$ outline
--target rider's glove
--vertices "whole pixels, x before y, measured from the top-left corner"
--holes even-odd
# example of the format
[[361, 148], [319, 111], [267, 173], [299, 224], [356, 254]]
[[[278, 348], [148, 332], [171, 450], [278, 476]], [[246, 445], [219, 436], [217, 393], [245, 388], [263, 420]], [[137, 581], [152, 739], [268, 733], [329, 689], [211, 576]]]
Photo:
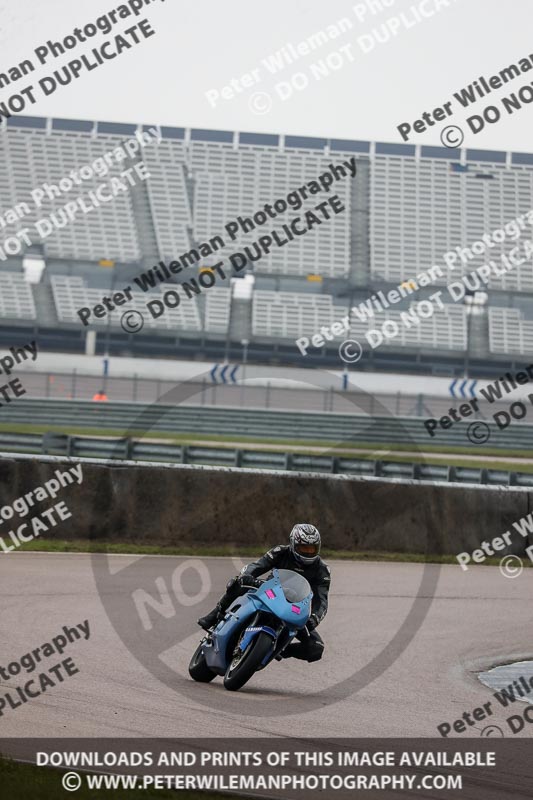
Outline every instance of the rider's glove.
[[261, 585], [261, 581], [250, 575], [246, 573], [240, 575], [238, 579], [240, 584], [244, 588], [257, 588]]
[[318, 618], [316, 614], [312, 614], [306, 624], [306, 625], [308, 632], [311, 632], [318, 626], [319, 622]]

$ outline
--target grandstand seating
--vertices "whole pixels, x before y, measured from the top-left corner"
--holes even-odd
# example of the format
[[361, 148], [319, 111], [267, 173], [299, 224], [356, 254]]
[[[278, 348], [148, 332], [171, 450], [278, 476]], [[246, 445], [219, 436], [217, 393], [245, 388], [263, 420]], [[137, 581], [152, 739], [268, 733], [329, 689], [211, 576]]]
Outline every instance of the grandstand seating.
[[[487, 254], [480, 254], [463, 263], [458, 259], [453, 271], [443, 261], [444, 254], [458, 247], [468, 247], [488, 233], [499, 229], [533, 207], [533, 170], [527, 165], [509, 167], [500, 161], [489, 162], [473, 161], [463, 167], [465, 171], [455, 171], [450, 161], [443, 158], [411, 158], [389, 155], [376, 155], [373, 163], [370, 199], [371, 273], [374, 278], [397, 283], [414, 276], [434, 264], [441, 266], [444, 274], [440, 283], [447, 283], [512, 249], [514, 243], [510, 238], [500, 247], [490, 248]], [[498, 289], [533, 291], [533, 271], [530, 265], [525, 265], [500, 278], [492, 277], [491, 286]]]
[[[291, 339], [320, 332], [322, 325], [330, 328], [333, 322], [339, 322], [348, 315], [348, 307], [334, 304], [334, 298], [330, 295], [318, 295], [295, 293], [256, 291], [253, 296], [253, 336]], [[414, 347], [419, 348], [464, 351], [467, 346], [467, 316], [464, 306], [446, 305], [442, 311], [438, 310], [428, 319], [420, 318], [420, 324], [413, 323], [410, 327], [403, 323], [400, 310], [379, 312], [369, 321], [363, 322], [351, 313], [349, 334], [335, 338], [355, 337], [364, 343], [366, 333], [373, 328], [380, 330], [383, 323], [389, 320], [396, 322], [399, 329], [398, 336], [383, 342], [390, 347]], [[416, 312], [417, 303], [411, 303], [410, 308]]]
[[322, 326], [330, 327], [332, 323], [347, 315], [347, 310], [345, 306], [334, 306], [332, 295], [322, 295], [268, 291], [255, 291], [253, 295], [253, 307], [252, 328], [254, 336], [263, 337], [292, 339], [307, 334], [318, 332]]
[[[133, 302], [128, 303], [127, 310], [136, 310], [142, 313], [147, 326], [151, 328], [189, 332], [202, 330], [202, 323], [197, 301], [194, 297], [184, 302], [174, 309], [165, 308], [165, 312], [155, 320], [146, 310], [146, 302], [159, 299], [169, 286], [163, 288], [156, 286], [149, 294], [139, 291], [132, 291]], [[102, 293], [99, 289], [89, 288], [81, 277], [52, 276], [51, 280], [53, 293], [59, 321], [66, 323], [75, 323], [79, 324], [80, 320], [77, 314], [77, 310], [82, 307], [91, 307], [101, 302]], [[91, 324], [107, 327], [120, 325], [121, 318], [126, 308], [117, 307], [101, 319], [91, 317]]]
[[[171, 261], [219, 234], [227, 245], [214, 258], [226, 258], [324, 199], [324, 194], [309, 197], [301, 210], [291, 210], [230, 242], [224, 225], [238, 216], [251, 217], [257, 210], [312, 180], [331, 165], [354, 155], [358, 160], [357, 180], [344, 179], [333, 186], [347, 210], [248, 266], [258, 288], [235, 309], [229, 282], [211, 289], [152, 320], [145, 314], [147, 329], [204, 335], [214, 340], [229, 336], [289, 344], [347, 316], [347, 296], [368, 297], [384, 284], [396, 286], [438, 264], [443, 270], [441, 285], [456, 280], [491, 259], [497, 262], [516, 245], [512, 238], [450, 269], [442, 256], [457, 247], [467, 247], [533, 208], [533, 155], [468, 150], [458, 154], [441, 148], [162, 128], [162, 141], [144, 148], [141, 155], [151, 178], [137, 191], [122, 194], [48, 236], [42, 243], [47, 266], [42, 291], [36, 289], [40, 307], [48, 302], [50, 312], [39, 314], [32, 290], [21, 276], [18, 258], [0, 264], [0, 317], [34, 320], [45, 326], [54, 322], [53, 298], [59, 324], [79, 325], [78, 308], [97, 304], [114, 279], [109, 271], [94, 271], [94, 264], [104, 258], [117, 263], [120, 270], [135, 274], [160, 260]], [[124, 162], [114, 163], [107, 177], [90, 179], [53, 201], [46, 199], [14, 224], [4, 221], [5, 211], [29, 199], [31, 190], [46, 182], [53, 184], [121, 144], [135, 130], [135, 126], [31, 119], [26, 122], [18, 116], [0, 124], [0, 151], [4, 167], [0, 179], [0, 241], [45, 216], [124, 170]], [[533, 324], [519, 307], [528, 308], [527, 294], [533, 295], [533, 265], [531, 261], [490, 279], [488, 290], [489, 351], [496, 356], [529, 354], [533, 343]], [[460, 353], [468, 349], [466, 308], [459, 302], [409, 328], [400, 323], [398, 336], [384, 342], [386, 349], [437, 350]], [[144, 312], [147, 300], [156, 299], [169, 287], [162, 285], [149, 294], [136, 291], [131, 307]], [[482, 357], [486, 351], [486, 317], [469, 344]], [[362, 340], [369, 326], [352, 316], [350, 335]], [[400, 320], [397, 308], [379, 313], [371, 325]], [[109, 317], [112, 327], [120, 325], [120, 308]], [[92, 320], [100, 329], [109, 325], [107, 317]], [[320, 276], [322, 284], [304, 280], [310, 274]], [[512, 301], [512, 293], [526, 299]]]
[[191, 249], [192, 245], [186, 229], [192, 227], [192, 216], [185, 176], [185, 159], [183, 143], [173, 141], [163, 141], [156, 147], [147, 147], [142, 156], [147, 165], [150, 178], [147, 184], [159, 254], [162, 258], [171, 260], [178, 255]]
[[228, 331], [230, 321], [231, 291], [229, 288], [223, 288], [213, 287], [206, 293], [205, 308], [205, 317], [204, 328], [206, 332], [226, 335]]
[[7, 272], [0, 272], [0, 317], [23, 320], [27, 319], [32, 320], [36, 319], [36, 310], [31, 287], [25, 280], [22, 274]]
[[533, 321], [525, 320], [521, 311], [513, 308], [489, 308], [489, 344], [490, 352], [494, 354], [507, 354], [524, 355], [530, 358], [533, 351]]
[[[104, 178], [93, 177], [53, 200], [45, 196], [39, 209], [31, 201], [30, 192], [44, 183], [57, 185], [61, 179], [68, 176], [70, 171], [92, 163], [119, 144], [125, 137], [103, 136], [93, 138], [85, 132], [57, 131], [50, 135], [39, 129], [0, 128], [0, 149], [3, 167], [0, 183], [3, 212], [23, 201], [28, 203], [29, 213], [3, 230], [3, 235], [8, 236], [48, 216], [57, 209], [96, 188], [111, 176], [119, 176], [124, 167], [122, 162], [116, 162], [110, 168], [109, 176]], [[126, 192], [117, 195], [113, 201], [93, 209], [62, 228], [54, 231], [43, 240], [47, 256], [62, 259], [96, 260], [107, 258], [125, 262], [139, 260], [140, 251], [130, 194]], [[35, 235], [32, 243], [39, 244]]]
[[[425, 319], [418, 316], [419, 324], [409, 322], [406, 308], [403, 320], [400, 311], [393, 311], [389, 310], [379, 313], [368, 322], [363, 322], [353, 315], [351, 318], [350, 335], [364, 343], [365, 333], [374, 328], [381, 330], [383, 325], [386, 321], [393, 321], [398, 327], [398, 334], [389, 338], [383, 337], [383, 346], [390, 348], [408, 347], [413, 348], [464, 352], [467, 348], [467, 313], [465, 307], [460, 305], [444, 305], [443, 309], [435, 309], [431, 317]], [[413, 302], [409, 306], [416, 314], [417, 303]]]
[[[326, 170], [332, 158], [294, 151], [281, 152], [272, 148], [247, 148], [237, 151], [222, 143], [210, 146], [196, 142], [191, 145], [190, 166], [196, 178], [194, 213], [194, 235], [200, 241], [205, 241], [218, 233], [224, 236], [224, 225], [238, 216], [250, 216], [264, 205], [288, 194]], [[351, 203], [350, 198], [351, 180], [342, 180], [335, 185], [335, 191], [346, 208], [346, 212], [332, 217], [328, 222], [291, 242], [290, 247], [275, 248], [257, 264], [253, 271], [277, 274], [302, 276], [316, 272], [331, 278], [347, 276], [350, 264], [349, 241]], [[289, 208], [287, 212], [253, 231], [239, 235], [235, 241], [228, 244], [232, 251], [238, 250], [274, 228], [281, 231], [281, 225], [303, 212]], [[302, 208], [311, 208], [323, 198], [311, 197]]]
[[[522, 264], [518, 264], [507, 270], [503, 264], [502, 275], [491, 274], [489, 282], [489, 288], [495, 290], [513, 291], [522, 292], [533, 292], [533, 262], [530, 260]], [[518, 247], [517, 258], [519, 260], [525, 258], [525, 251], [519, 242]], [[496, 254], [490, 253], [490, 259], [494, 260], [502, 266], [502, 263], [498, 261], [499, 250]], [[509, 245], [506, 250], [509, 252], [513, 249], [513, 245]]]
[[[158, 252], [153, 257], [172, 259], [191, 249], [190, 229], [199, 243], [223, 233], [225, 224], [240, 214], [248, 216], [268, 202], [284, 196], [324, 171], [332, 159], [321, 154], [242, 145], [237, 151], [230, 143], [192, 142], [187, 147], [183, 141], [171, 139], [146, 147], [142, 154], [151, 177], [146, 184]], [[32, 129], [0, 128], [0, 151], [6, 164], [6, 173], [0, 179], [4, 208], [10, 208], [44, 182], [56, 184], [72, 170], [88, 164], [123, 141], [124, 136], [74, 131]], [[47, 256], [61, 259], [98, 260], [103, 257], [123, 262], [138, 261], [141, 253], [130, 194], [119, 194], [113, 202], [101, 206], [59, 230], [55, 230], [43, 240]], [[292, 242], [291, 247], [276, 249], [256, 266], [259, 272], [300, 275], [317, 272], [330, 277], [344, 277], [349, 270], [350, 180], [337, 183], [334, 189], [347, 209], [346, 213], [333, 216], [327, 223]], [[32, 209], [22, 222], [9, 226], [5, 233], [9, 235], [28, 223], [34, 223], [79, 195], [94, 189], [107, 178], [95, 177], [53, 201], [45, 199], [40, 210]], [[232, 251], [266, 233], [271, 224], [257, 232], [244, 235], [227, 246]], [[290, 209], [274, 221], [278, 227], [299, 213]], [[113, 165], [109, 174], [118, 176], [124, 167], [122, 162]], [[313, 207], [318, 199], [311, 197], [305, 207]], [[194, 193], [194, 218], [191, 199]]]

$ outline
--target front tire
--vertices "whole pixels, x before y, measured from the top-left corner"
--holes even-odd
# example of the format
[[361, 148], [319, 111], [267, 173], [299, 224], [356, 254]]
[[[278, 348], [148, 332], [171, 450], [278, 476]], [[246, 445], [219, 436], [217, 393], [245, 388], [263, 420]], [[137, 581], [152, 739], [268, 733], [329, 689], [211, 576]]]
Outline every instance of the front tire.
[[263, 660], [272, 648], [273, 642], [271, 636], [261, 631], [250, 643], [244, 652], [234, 657], [227, 669], [224, 678], [224, 686], [227, 690], [236, 691], [240, 689], [252, 676], [260, 666]]
[[197, 648], [192, 657], [189, 666], [189, 674], [196, 682], [209, 682], [213, 680], [216, 674], [208, 667], [205, 659], [205, 655], [203, 651], [203, 640]]

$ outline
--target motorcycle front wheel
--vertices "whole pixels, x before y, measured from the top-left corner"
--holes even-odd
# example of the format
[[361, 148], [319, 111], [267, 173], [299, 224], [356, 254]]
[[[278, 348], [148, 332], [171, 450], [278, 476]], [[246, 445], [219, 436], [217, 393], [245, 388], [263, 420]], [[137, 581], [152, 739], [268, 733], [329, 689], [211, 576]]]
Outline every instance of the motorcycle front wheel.
[[242, 653], [237, 651], [227, 669], [224, 678], [224, 687], [231, 691], [237, 691], [250, 679], [260, 666], [263, 660], [272, 648], [272, 637], [264, 632], [260, 632], [250, 643]]
[[189, 674], [195, 681], [202, 682], [209, 682], [213, 680], [216, 674], [207, 666], [203, 649], [203, 640], [194, 652], [189, 665]]

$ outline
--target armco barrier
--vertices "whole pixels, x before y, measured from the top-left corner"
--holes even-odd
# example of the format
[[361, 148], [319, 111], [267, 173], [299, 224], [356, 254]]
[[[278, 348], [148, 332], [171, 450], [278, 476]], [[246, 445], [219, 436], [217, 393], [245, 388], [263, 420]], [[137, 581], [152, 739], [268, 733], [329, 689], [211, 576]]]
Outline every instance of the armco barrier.
[[339, 449], [335, 455], [292, 452], [278, 452], [268, 449], [234, 448], [230, 446], [177, 444], [165, 441], [128, 438], [75, 436], [66, 434], [50, 432], [44, 434], [8, 433], [0, 431], [0, 453], [27, 453], [108, 460], [112, 459], [196, 465], [207, 465], [339, 474], [363, 475], [385, 478], [396, 478], [505, 486], [506, 485], [533, 487], [533, 473], [483, 467], [453, 466], [443, 463], [429, 464], [406, 460], [396, 462], [383, 459], [372, 459], [343, 454]]
[[[429, 436], [420, 417], [372, 417], [362, 414], [319, 413], [302, 411], [297, 412], [240, 408], [153, 404], [148, 406], [134, 403], [96, 403], [71, 400], [23, 399], [2, 408], [2, 423], [52, 425], [77, 428], [127, 431], [133, 428], [147, 434], [151, 431], [161, 431], [174, 433], [221, 434], [234, 436], [296, 440], [319, 440], [337, 443], [400, 443], [421, 448], [438, 445], [472, 448], [467, 433], [470, 421], [457, 422], [450, 430], [440, 430], [433, 439]], [[494, 423], [490, 423], [490, 448], [525, 450], [533, 450], [533, 425], [516, 422], [501, 432]], [[478, 444], [476, 449], [482, 449], [484, 445]]]
[[[48, 533], [58, 538], [155, 543], [166, 545], [254, 545], [259, 551], [285, 538], [295, 521], [309, 520], [322, 530], [325, 546], [334, 549], [389, 551], [437, 554], [452, 554], [472, 549], [510, 529], [513, 523], [530, 512], [533, 492], [519, 487], [487, 487], [341, 476], [175, 465], [149, 465], [138, 462], [119, 462], [104, 465], [83, 459], [75, 459], [83, 464], [83, 483], [65, 488], [65, 499], [73, 517]], [[0, 455], [0, 505], [5, 505], [51, 478], [55, 470], [70, 463], [66, 458]], [[511, 552], [522, 553], [528, 543], [517, 533]]]

